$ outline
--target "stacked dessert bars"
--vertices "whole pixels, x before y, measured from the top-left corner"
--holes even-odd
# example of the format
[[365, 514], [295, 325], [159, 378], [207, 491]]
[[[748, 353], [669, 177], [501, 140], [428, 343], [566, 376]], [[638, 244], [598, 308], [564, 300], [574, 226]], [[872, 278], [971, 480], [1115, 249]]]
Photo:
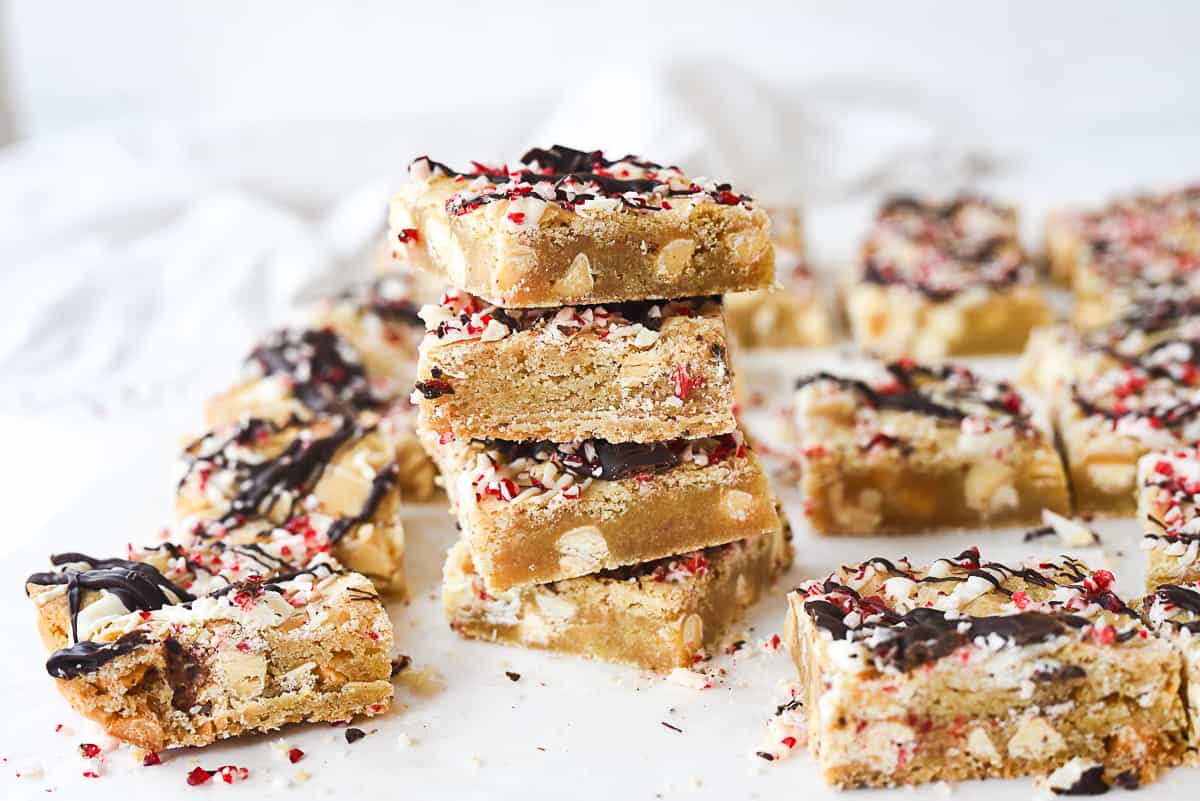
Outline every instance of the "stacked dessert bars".
[[297, 324], [269, 335], [253, 348], [240, 379], [208, 403], [205, 417], [212, 430], [185, 444], [177, 480], [175, 520], [156, 538], [114, 559], [69, 552], [51, 557], [53, 570], [31, 574], [25, 586], [37, 610], [39, 632], [52, 653], [46, 667], [71, 705], [121, 739], [146, 749], [205, 745], [222, 738], [301, 721], [336, 721], [384, 712], [392, 698], [390, 650], [394, 633], [380, 596], [405, 597], [404, 533], [398, 517], [401, 494], [421, 498], [433, 491], [432, 471], [418, 445], [406, 397], [422, 327], [402, 276], [388, 276], [315, 303]]
[[440, 470], [463, 534], [444, 564], [443, 600], [451, 625], [464, 636], [579, 654], [666, 671], [691, 664], [790, 561], [790, 548], [762, 468], [738, 428], [721, 294], [771, 287], [774, 267], [767, 214], [728, 185], [688, 178], [677, 169], [629, 156], [617, 159], [557, 146], [530, 150], [513, 169], [481, 165], [463, 172], [423, 157], [411, 163], [411, 180], [391, 202], [390, 237], [407, 259], [444, 277], [454, 287], [420, 312], [425, 324], [416, 385], [420, 438]]

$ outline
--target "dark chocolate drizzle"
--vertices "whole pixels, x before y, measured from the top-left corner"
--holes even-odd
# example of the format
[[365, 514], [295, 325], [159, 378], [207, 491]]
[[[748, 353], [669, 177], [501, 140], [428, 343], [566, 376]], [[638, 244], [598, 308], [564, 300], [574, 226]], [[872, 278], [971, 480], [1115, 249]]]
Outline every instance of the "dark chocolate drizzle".
[[26, 583], [41, 586], [68, 585], [67, 597], [70, 615], [72, 643], [79, 643], [77, 621], [83, 592], [87, 590], [105, 590], [117, 596], [129, 611], [152, 611], [167, 605], [194, 600], [194, 596], [169, 580], [151, 564], [120, 559], [98, 559], [79, 553], [64, 553], [51, 556], [51, 561], [55, 566], [83, 563], [90, 565], [90, 569], [82, 571], [71, 570], [34, 573], [27, 578]]
[[377, 408], [386, 400], [374, 392], [363, 365], [358, 359], [354, 347], [331, 329], [321, 329], [284, 329], [277, 331], [255, 347], [246, 360], [257, 365], [265, 376], [284, 375], [293, 380], [292, 394], [308, 409], [316, 413], [343, 412]]
[[[897, 385], [883, 393], [862, 380], [832, 374], [824, 371], [802, 377], [796, 381], [796, 389], [821, 381], [833, 382], [844, 390], [857, 392], [871, 407], [919, 414], [959, 422], [971, 413], [947, 401], [970, 401], [1002, 414], [1010, 416], [1020, 424], [1025, 424], [1029, 418], [1023, 404], [1015, 411], [1007, 406], [1005, 400], [1014, 391], [1007, 382], [994, 382], [997, 398], [984, 398], [972, 390], [978, 387], [980, 380], [976, 375], [964, 369], [946, 365], [933, 367], [913, 364], [909, 362], [892, 362], [885, 366]], [[943, 382], [952, 378], [962, 379], [966, 383], [963, 389], [945, 392], [942, 398], [934, 399], [922, 389], [925, 382]]]
[[386, 495], [396, 486], [399, 475], [399, 468], [397, 463], [393, 462], [380, 469], [372, 480], [371, 488], [358, 514], [351, 517], [341, 516], [331, 524], [328, 531], [328, 539], [335, 544], [339, 541], [350, 531], [361, 524], [370, 520], [375, 514]]
[[566, 471], [578, 477], [614, 481], [631, 476], [665, 472], [679, 465], [688, 440], [646, 443], [613, 443], [600, 439], [590, 439], [572, 445], [572, 451], [564, 451], [560, 445], [549, 441], [513, 441], [489, 439], [482, 442], [486, 448], [498, 450], [508, 463], [525, 457], [539, 462], [554, 461]]
[[114, 642], [101, 644], [90, 641], [83, 641], [69, 647], [57, 650], [48, 659], [46, 663], [47, 672], [53, 677], [68, 680], [93, 673], [105, 664], [113, 659], [133, 651], [148, 641], [143, 633], [135, 631], [125, 634]]
[[551, 148], [531, 148], [520, 158], [523, 168], [510, 172], [490, 169], [477, 163], [472, 172], [461, 172], [426, 157], [419, 157], [450, 177], [476, 178], [482, 176], [497, 186], [509, 185], [505, 191], [492, 191], [466, 197], [455, 195], [446, 202], [447, 211], [455, 216], [468, 213], [492, 202], [532, 195], [534, 183], [547, 182], [553, 187], [554, 203], [567, 210], [594, 198], [614, 198], [628, 208], [650, 211], [663, 210], [663, 205], [653, 205], [641, 196], [657, 192], [669, 197], [707, 195], [716, 202], [728, 205], [752, 202], [749, 196], [734, 193], [727, 182], [706, 189], [694, 183], [684, 189], [671, 189], [663, 178], [619, 178], [608, 172], [609, 168], [621, 162], [633, 164], [645, 170], [678, 170], [628, 155], [619, 159], [607, 159], [600, 150], [585, 151], [554, 144]]
[[1194, 634], [1200, 634], [1200, 591], [1187, 587], [1171, 584], [1159, 585], [1152, 598], [1159, 603], [1172, 605], [1189, 614], [1196, 616], [1196, 619], [1188, 621], [1177, 621], [1168, 619], [1166, 622], [1175, 628], [1187, 630]]

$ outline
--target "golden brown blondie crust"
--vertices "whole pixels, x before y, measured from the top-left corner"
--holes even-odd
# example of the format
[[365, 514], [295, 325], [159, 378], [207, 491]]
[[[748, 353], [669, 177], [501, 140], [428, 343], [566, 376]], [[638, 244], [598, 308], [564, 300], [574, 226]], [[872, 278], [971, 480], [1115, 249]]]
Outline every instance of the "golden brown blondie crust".
[[390, 235], [393, 246], [410, 253], [413, 262], [442, 274], [447, 282], [502, 307], [538, 307], [701, 296], [768, 287], [775, 282], [768, 216], [746, 196], [734, 192], [728, 185], [687, 178], [679, 170], [628, 156], [612, 161], [598, 151], [587, 152], [558, 146], [528, 150], [515, 170], [478, 164], [469, 172], [460, 172], [426, 157], [417, 158], [410, 167], [411, 182], [391, 201]]
[[450, 290], [439, 304], [422, 310], [429, 330], [421, 347], [419, 378], [412, 400], [420, 405], [422, 426], [441, 434], [448, 432], [461, 439], [478, 438], [566, 441], [597, 437], [616, 442], [649, 442], [720, 435], [736, 428], [732, 380], [720, 299], [653, 301], [536, 310], [498, 309], [475, 297]]
[[779, 525], [765, 473], [739, 432], [714, 438], [641, 444], [586, 440], [577, 444], [437, 441], [436, 434], [425, 439], [443, 475], [476, 569], [492, 591], [505, 590], [517, 585], [566, 579], [764, 534]]
[[660, 671], [691, 666], [703, 653], [715, 647], [731, 627], [792, 561], [790, 535], [782, 527], [752, 538], [586, 576], [543, 584], [524, 585], [501, 591], [490, 591], [472, 565], [467, 542], [459, 541], [449, 552], [443, 574], [443, 602], [450, 624], [465, 637], [580, 655]]
[[1153, 781], [1163, 768], [1177, 763], [1183, 755], [1186, 717], [1181, 698], [1181, 658], [1167, 642], [1154, 636], [1111, 589], [1113, 574], [1091, 569], [1069, 557], [1010, 566], [981, 560], [976, 548], [921, 568], [879, 557], [839, 569], [825, 579], [808, 582], [790, 594], [785, 638], [805, 687], [809, 745], [827, 782], [840, 788], [1050, 773], [1079, 757], [1092, 781], [1131, 787]]
[[38, 611], [38, 628], [51, 655], [46, 668], [72, 706], [117, 738], [151, 751], [176, 746], [200, 746], [244, 733], [272, 730], [292, 722], [341, 720], [386, 711], [392, 696], [390, 677], [391, 624], [374, 587], [364, 576], [346, 572], [322, 553], [297, 570], [291, 560], [308, 548], [305, 534], [278, 529], [239, 545], [216, 542], [202, 548], [165, 543], [136, 551], [131, 559], [95, 559], [78, 553], [54, 556], [55, 571], [31, 575], [26, 587]]
[[953, 356], [1019, 352], [1032, 328], [1053, 322], [1053, 315], [1036, 281], [1036, 272], [1019, 243], [1015, 210], [975, 196], [960, 196], [942, 203], [899, 196], [883, 205], [863, 246], [857, 281], [846, 290], [847, 312], [855, 341], [865, 350], [885, 358], [911, 357], [921, 360], [935, 360]]
[[910, 361], [862, 365], [858, 374], [833, 375], [822, 373], [800, 379], [793, 420], [798, 434], [806, 516], [818, 532], [829, 534], [901, 533], [957, 526], [1037, 524], [1043, 508], [1069, 514], [1070, 504], [1064, 471], [1045, 415], [1006, 383], [993, 381], [956, 366], [924, 367]]

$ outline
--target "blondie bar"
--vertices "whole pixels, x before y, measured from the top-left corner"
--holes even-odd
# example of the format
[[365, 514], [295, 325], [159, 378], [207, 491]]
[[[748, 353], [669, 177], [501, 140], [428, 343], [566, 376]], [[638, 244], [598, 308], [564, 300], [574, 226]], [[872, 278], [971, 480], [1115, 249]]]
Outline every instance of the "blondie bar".
[[767, 213], [726, 184], [685, 177], [679, 170], [629, 156], [609, 160], [599, 151], [587, 152], [558, 146], [528, 150], [516, 169], [475, 164], [471, 171], [461, 172], [422, 156], [410, 165], [410, 181], [391, 203], [390, 234], [394, 247], [410, 252], [415, 263], [440, 273], [447, 282], [502, 307], [538, 307], [701, 296], [772, 286], [774, 279]]
[[420, 352], [419, 379], [412, 400], [420, 406], [423, 427], [462, 438], [568, 441], [595, 437], [620, 442], [647, 442], [718, 435], [735, 429], [733, 388], [720, 298], [702, 298], [661, 302], [649, 301], [542, 309], [500, 309], [470, 295], [450, 289], [439, 304], [422, 309], [428, 330]]
[[1069, 515], [1070, 505], [1066, 480], [1046, 415], [1006, 383], [990, 380], [959, 366], [926, 367], [904, 360], [896, 363], [860, 365], [857, 375], [817, 374], [800, 379], [793, 416], [798, 438], [806, 514], [815, 529], [823, 533], [900, 533], [955, 526], [1037, 524], [1043, 508]]
[[733, 340], [743, 348], [824, 347], [833, 342], [833, 326], [827, 307], [827, 301], [802, 256], [786, 252], [776, 245], [776, 267], [786, 265], [779, 274], [781, 287], [725, 295], [726, 320]]
[[962, 196], [946, 202], [930, 202], [902, 196], [891, 200], [882, 207], [863, 245], [858, 280], [846, 290], [846, 306], [853, 337], [862, 348], [886, 358], [908, 356], [927, 361], [952, 356], [1018, 352], [1033, 328], [1053, 322], [1053, 314], [1036, 282], [1036, 272], [1018, 241], [1015, 211], [978, 197]]
[[464, 536], [470, 546], [474, 567], [492, 592], [524, 584], [557, 581], [760, 535], [779, 526], [763, 469], [738, 432], [719, 437], [640, 444], [587, 440], [571, 443], [441, 440], [431, 432], [425, 440], [441, 470]]
[[1099, 210], [1059, 214], [1053, 217], [1047, 243], [1053, 273], [1070, 274], [1075, 297], [1071, 320], [1082, 329], [1108, 324], [1136, 305], [1172, 298], [1182, 300], [1200, 296], [1200, 185], [1172, 191], [1119, 198]]
[[1200, 583], [1190, 582], [1185, 584], [1168, 583], [1154, 588], [1144, 602], [1144, 615], [1160, 636], [1175, 645], [1181, 654], [1184, 665], [1185, 702], [1187, 706], [1189, 724], [1188, 749], [1183, 761], [1190, 765], [1200, 765]]
[[1150, 591], [1162, 584], [1179, 584], [1200, 581], [1200, 510], [1196, 504], [1200, 494], [1200, 450], [1189, 448], [1175, 451], [1148, 453], [1139, 460], [1137, 471], [1137, 517], [1143, 532], [1142, 547], [1146, 555], [1147, 585]]
[[690, 666], [703, 652], [711, 650], [791, 562], [790, 532], [780, 527], [748, 539], [575, 578], [493, 592], [474, 569], [467, 543], [460, 540], [449, 552], [443, 574], [443, 602], [450, 624], [465, 637], [581, 655], [661, 671]]
[[404, 534], [399, 517], [399, 467], [390, 448], [371, 422], [333, 416], [307, 422], [294, 418], [281, 424], [255, 417], [208, 433], [186, 446], [181, 462], [176, 501], [177, 525], [220, 536], [261, 520], [321, 535], [328, 541], [338, 559], [348, 567], [372, 578], [381, 590], [400, 596], [405, 595]]
[[1181, 698], [1181, 659], [1168, 642], [1150, 634], [1136, 613], [1111, 591], [1112, 573], [1091, 570], [1070, 557], [1013, 566], [981, 561], [978, 550], [972, 549], [922, 568], [877, 557], [839, 570], [790, 592], [785, 637], [804, 686], [809, 746], [826, 781], [839, 788], [1050, 773], [1076, 758], [1099, 767], [1097, 780], [1130, 788], [1148, 782], [1182, 756], [1187, 721]]
[[1156, 344], [1135, 360], [1072, 383], [1070, 395], [1056, 411], [1056, 424], [1066, 459], [1077, 512], [1113, 516], [1132, 516], [1136, 507], [1135, 489], [1138, 458], [1149, 452], [1174, 450], [1196, 442], [1200, 435], [1200, 340], [1170, 339]]
[[256, 344], [246, 360], [243, 375], [234, 386], [208, 401], [205, 422], [212, 427], [233, 423], [246, 414], [283, 420], [292, 415], [306, 416], [337, 411], [377, 410], [408, 394], [414, 379], [417, 351], [425, 329], [418, 315], [420, 304], [410, 294], [410, 281], [400, 273], [376, 278], [314, 301], [303, 311], [303, 324], [277, 330]]
[[317, 557], [301, 568], [291, 569], [294, 559], [310, 550], [310, 537], [287, 530], [278, 529], [225, 547], [187, 548], [168, 543], [131, 554], [132, 559], [95, 559], [78, 553], [53, 556], [55, 570], [30, 576], [26, 588], [37, 609], [39, 630], [51, 654], [46, 668], [71, 706], [119, 739], [152, 751], [175, 746], [200, 746], [244, 733], [266, 731], [300, 721], [335, 721], [386, 711], [392, 696], [390, 677], [391, 624], [376, 590], [364, 576], [346, 572], [317, 549]]
[[1048, 400], [1061, 400], [1073, 381], [1090, 379], [1109, 369], [1135, 363], [1149, 352], [1167, 346], [1172, 339], [1200, 340], [1200, 298], [1185, 302], [1165, 301], [1133, 307], [1117, 321], [1086, 331], [1064, 324], [1038, 329], [1032, 333], [1017, 367], [1017, 383]]

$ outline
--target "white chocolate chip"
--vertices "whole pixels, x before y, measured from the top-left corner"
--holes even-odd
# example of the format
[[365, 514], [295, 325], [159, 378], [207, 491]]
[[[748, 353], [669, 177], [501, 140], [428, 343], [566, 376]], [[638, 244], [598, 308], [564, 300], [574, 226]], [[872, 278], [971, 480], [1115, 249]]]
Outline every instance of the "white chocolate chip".
[[578, 298], [583, 297], [590, 293], [594, 285], [594, 280], [590, 268], [590, 261], [586, 254], [580, 252], [574, 258], [565, 274], [554, 284], [554, 292], [569, 298]]
[[224, 677], [227, 684], [239, 698], [259, 697], [265, 687], [266, 681], [267, 661], [265, 655], [242, 652], [234, 649], [223, 649], [216, 655], [215, 666]]
[[1034, 717], [1020, 723], [1016, 732], [1008, 743], [1008, 756], [1020, 759], [1039, 760], [1046, 759], [1062, 751], [1066, 746], [1064, 739], [1043, 717]]
[[751, 263], [762, 257], [769, 246], [769, 241], [765, 233], [757, 229], [748, 229], [750, 230], [732, 232], [725, 237], [725, 245], [732, 253], [736, 261], [745, 264]]
[[999, 761], [1000, 755], [987, 732], [982, 728], [972, 728], [968, 735], [966, 743], [968, 753], [979, 759], [994, 762]]
[[656, 259], [656, 270], [659, 278], [665, 280], [673, 280], [679, 278], [691, 261], [695, 248], [695, 240], [687, 239], [675, 239], [662, 247]]
[[599, 529], [593, 525], [585, 525], [569, 530], [556, 541], [556, 549], [562, 554], [559, 561], [562, 568], [576, 574], [582, 575], [593, 573], [601, 569], [609, 554], [607, 543]]
[[683, 621], [681, 625], [681, 634], [684, 647], [691, 651], [695, 651], [699, 649], [703, 641], [703, 621], [698, 614], [690, 614]]
[[752, 494], [742, 490], [728, 489], [723, 492], [720, 504], [723, 512], [731, 519], [738, 522], [744, 522], [749, 516], [753, 507], [754, 499]]

